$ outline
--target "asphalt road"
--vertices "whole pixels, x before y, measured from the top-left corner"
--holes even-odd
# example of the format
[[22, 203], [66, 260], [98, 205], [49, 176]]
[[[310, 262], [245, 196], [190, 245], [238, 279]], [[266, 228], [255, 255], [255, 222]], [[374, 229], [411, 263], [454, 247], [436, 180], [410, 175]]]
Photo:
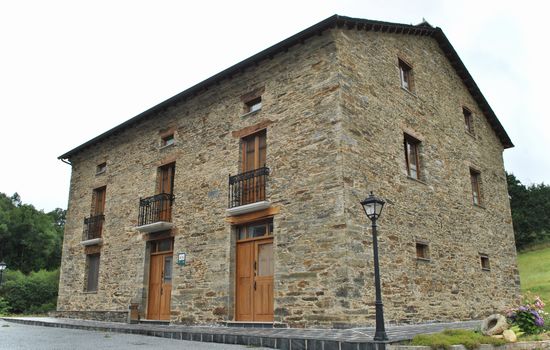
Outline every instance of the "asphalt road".
[[[251, 349], [245, 346], [176, 340], [138, 335], [67, 329], [16, 324], [0, 320], [0, 350], [94, 350], [111, 349], [124, 350], [128, 349], [187, 350], [232, 350]], [[259, 350], [267, 348], [254, 348]]]

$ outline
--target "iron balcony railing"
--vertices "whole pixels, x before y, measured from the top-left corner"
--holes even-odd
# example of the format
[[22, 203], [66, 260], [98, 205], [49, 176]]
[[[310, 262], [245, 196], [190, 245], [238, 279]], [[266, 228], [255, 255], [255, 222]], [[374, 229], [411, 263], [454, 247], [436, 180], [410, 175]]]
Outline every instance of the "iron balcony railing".
[[231, 208], [266, 200], [266, 187], [267, 177], [269, 174], [269, 168], [265, 167], [262, 167], [254, 170], [241, 173], [233, 176], [229, 176], [228, 208]]
[[162, 193], [149, 197], [140, 199], [139, 215], [138, 222], [138, 226], [142, 226], [162, 221], [167, 222], [171, 222], [171, 214], [172, 204], [175, 198], [172, 194]]
[[103, 214], [93, 216], [84, 219], [84, 224], [83, 241], [99, 238], [101, 238], [102, 233], [102, 229], [105, 217]]

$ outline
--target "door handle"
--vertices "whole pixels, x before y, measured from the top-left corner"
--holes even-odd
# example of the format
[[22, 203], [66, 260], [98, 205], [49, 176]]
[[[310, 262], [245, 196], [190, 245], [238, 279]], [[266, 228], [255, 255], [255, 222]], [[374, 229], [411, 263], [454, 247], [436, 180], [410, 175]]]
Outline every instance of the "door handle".
[[256, 281], [254, 281], [254, 290], [256, 290]]

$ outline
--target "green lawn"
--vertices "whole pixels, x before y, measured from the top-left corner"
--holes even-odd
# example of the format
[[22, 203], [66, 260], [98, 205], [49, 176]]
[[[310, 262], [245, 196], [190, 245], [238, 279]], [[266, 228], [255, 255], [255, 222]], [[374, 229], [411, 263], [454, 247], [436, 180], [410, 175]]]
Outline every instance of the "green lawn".
[[539, 250], [524, 252], [518, 254], [518, 265], [520, 273], [521, 283], [521, 289], [523, 293], [529, 291], [535, 295], [539, 295], [546, 304], [545, 311], [550, 312], [550, 246]]

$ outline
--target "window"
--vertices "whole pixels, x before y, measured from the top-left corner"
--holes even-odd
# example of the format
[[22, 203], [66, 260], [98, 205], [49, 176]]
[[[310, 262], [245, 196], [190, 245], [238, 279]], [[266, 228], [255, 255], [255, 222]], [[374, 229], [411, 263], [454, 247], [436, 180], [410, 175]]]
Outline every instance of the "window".
[[98, 175], [105, 172], [106, 170], [107, 165], [106, 162], [104, 162], [96, 166], [96, 175]]
[[86, 277], [85, 292], [96, 292], [98, 288], [99, 264], [100, 254], [88, 254], [86, 257], [87, 261], [86, 262]]
[[151, 241], [151, 253], [171, 252], [173, 249], [173, 240], [174, 239], [170, 238], [169, 239], [157, 240]]
[[245, 103], [245, 111], [246, 113], [250, 113], [258, 111], [262, 108], [262, 103], [261, 96], [259, 96]]
[[463, 107], [463, 111], [465, 126], [466, 131], [470, 133], [471, 134], [473, 134], [473, 119], [472, 112], [466, 108]]
[[266, 129], [259, 132], [249, 136], [245, 137], [241, 140], [242, 146], [242, 171], [245, 172], [261, 168], [266, 166]]
[[158, 168], [160, 169], [158, 170], [157, 189], [157, 194], [173, 194], [174, 179], [175, 171], [175, 163], [171, 163]]
[[173, 145], [175, 141], [174, 134], [172, 134], [162, 137], [161, 142], [161, 147], [165, 147], [168, 146]]
[[404, 139], [404, 146], [407, 174], [410, 177], [414, 179], [420, 180], [421, 176], [421, 172], [419, 152], [421, 142], [409, 135], [405, 134]]
[[470, 169], [470, 177], [472, 190], [472, 194], [473, 204], [478, 205], [482, 205], [481, 186], [481, 177], [480, 172], [473, 169]]
[[399, 67], [401, 83], [401, 87], [409, 91], [413, 91], [413, 82], [412, 67], [403, 61], [404, 60], [399, 59]]
[[238, 233], [238, 240], [257, 238], [267, 236], [271, 236], [273, 233], [273, 223], [271, 219], [267, 221], [257, 222], [239, 226], [237, 227]]
[[487, 254], [480, 254], [480, 261], [482, 270], [486, 270], [486, 271], [490, 270], [490, 263], [489, 258]]
[[105, 205], [106, 191], [106, 186], [105, 186], [93, 190], [92, 199], [92, 208], [91, 212], [92, 216], [96, 216], [104, 214]]
[[424, 260], [429, 260], [429, 254], [428, 243], [424, 242], [416, 242], [416, 255], [417, 259]]

